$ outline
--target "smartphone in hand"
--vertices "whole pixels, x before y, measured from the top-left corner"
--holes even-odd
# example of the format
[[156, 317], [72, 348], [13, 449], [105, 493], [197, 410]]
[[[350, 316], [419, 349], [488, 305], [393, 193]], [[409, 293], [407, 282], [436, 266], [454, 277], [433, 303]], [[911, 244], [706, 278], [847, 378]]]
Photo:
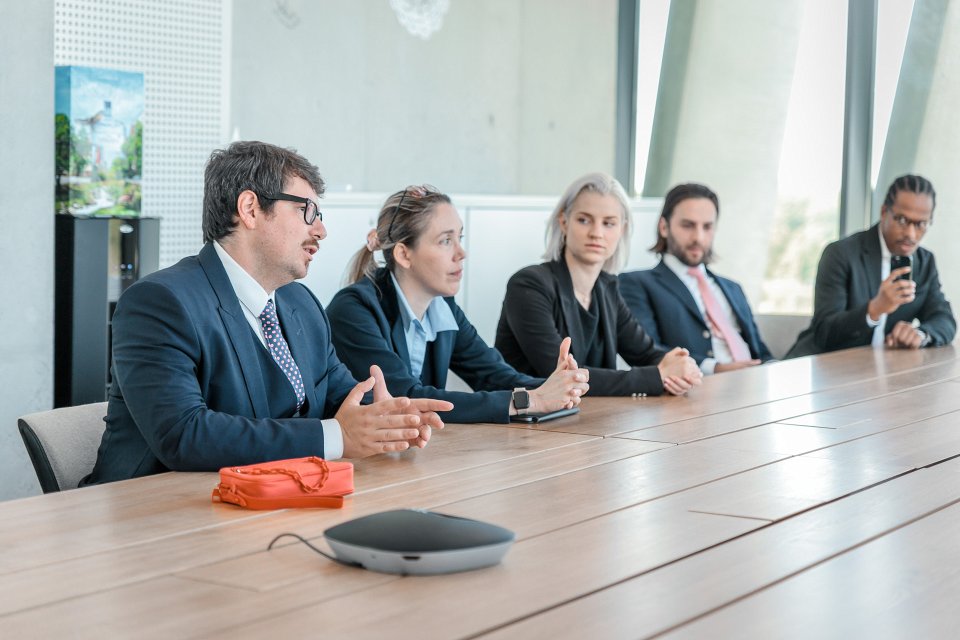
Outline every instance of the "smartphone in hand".
[[[911, 261], [909, 257], [905, 256], [893, 255], [891, 258], [891, 271], [904, 267], [911, 266]], [[896, 280], [912, 280], [912, 270], [909, 272], [898, 276]]]

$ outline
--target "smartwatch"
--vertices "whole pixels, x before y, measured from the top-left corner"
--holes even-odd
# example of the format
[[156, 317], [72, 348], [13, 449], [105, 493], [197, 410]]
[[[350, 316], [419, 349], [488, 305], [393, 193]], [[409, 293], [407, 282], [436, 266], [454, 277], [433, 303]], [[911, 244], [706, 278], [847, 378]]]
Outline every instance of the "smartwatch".
[[524, 388], [515, 388], [512, 393], [512, 401], [518, 415], [525, 415], [530, 406], [530, 400], [528, 391]]

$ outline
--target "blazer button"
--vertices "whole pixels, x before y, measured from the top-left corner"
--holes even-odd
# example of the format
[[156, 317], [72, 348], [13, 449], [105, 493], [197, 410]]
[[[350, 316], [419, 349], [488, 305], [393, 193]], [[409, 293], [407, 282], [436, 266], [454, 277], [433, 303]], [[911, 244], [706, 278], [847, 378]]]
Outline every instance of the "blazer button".
[[705, 339], [709, 339], [711, 336], [710, 332], [708, 330], [704, 330], [702, 333], [702, 337]]

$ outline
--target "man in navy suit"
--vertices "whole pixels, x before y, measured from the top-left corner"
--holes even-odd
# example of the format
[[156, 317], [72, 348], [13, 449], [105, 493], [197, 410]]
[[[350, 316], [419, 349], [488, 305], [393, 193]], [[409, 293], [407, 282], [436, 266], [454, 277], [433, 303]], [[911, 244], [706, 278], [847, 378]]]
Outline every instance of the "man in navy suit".
[[[239, 142], [213, 153], [206, 168], [203, 210], [204, 246], [198, 255], [189, 257], [132, 285], [119, 300], [113, 320], [113, 376], [104, 433], [93, 472], [82, 484], [114, 481], [171, 470], [204, 471], [271, 460], [315, 455], [327, 458], [356, 457], [426, 445], [432, 426], [443, 427], [435, 411], [449, 410], [453, 405], [439, 400], [391, 398], [378, 368], [371, 366], [371, 377], [358, 384], [337, 357], [331, 342], [329, 324], [321, 305], [306, 287], [293, 281], [304, 277], [326, 231], [316, 202], [324, 186], [316, 167], [293, 151], [258, 142]], [[361, 405], [361, 398], [372, 390], [373, 404]]]
[[661, 262], [651, 270], [630, 272], [619, 275], [621, 294], [639, 322], [660, 348], [669, 349], [678, 346], [686, 348], [706, 375], [756, 365], [773, 359], [771, 353], [760, 337], [751, 309], [740, 286], [731, 280], [717, 276], [706, 267], [712, 256], [712, 248], [719, 212], [718, 196], [705, 185], [689, 183], [676, 186], [666, 195], [658, 226], [658, 239], [652, 250], [661, 255]]

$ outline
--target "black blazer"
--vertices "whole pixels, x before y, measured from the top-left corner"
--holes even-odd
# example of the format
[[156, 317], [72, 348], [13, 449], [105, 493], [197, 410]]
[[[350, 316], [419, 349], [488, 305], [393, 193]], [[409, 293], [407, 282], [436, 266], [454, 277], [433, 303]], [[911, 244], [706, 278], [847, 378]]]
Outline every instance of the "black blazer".
[[[513, 275], [509, 280], [496, 335], [495, 345], [509, 363], [521, 371], [535, 375], [546, 375], [555, 368], [561, 340], [568, 335], [572, 338], [571, 352], [575, 358], [588, 350], [583, 336], [573, 330], [579, 326], [579, 303], [575, 298], [572, 281], [565, 262], [561, 260], [526, 267]], [[602, 368], [590, 367], [590, 396], [624, 396], [638, 393], [658, 395], [663, 393], [662, 379], [656, 365], [667, 352], [658, 348], [633, 317], [619, 293], [617, 277], [602, 271], [594, 289], [600, 312], [600, 319], [604, 340], [601, 346], [603, 353]], [[616, 370], [618, 352], [632, 368], [626, 371]]]
[[[878, 224], [869, 229], [830, 244], [824, 250], [817, 271], [815, 290], [814, 313], [810, 327], [802, 332], [786, 357], [791, 358], [871, 344], [874, 329], [866, 324], [867, 305], [879, 289], [882, 257]], [[955, 335], [956, 322], [950, 305], [943, 294], [933, 253], [919, 246], [913, 256], [912, 275], [917, 285], [915, 299], [887, 316], [884, 333], [889, 333], [897, 322], [919, 320], [921, 329], [931, 337], [930, 347], [951, 343]]]
[[112, 323], [113, 381], [109, 394], [105, 429], [93, 473], [84, 480], [85, 484], [125, 479], [166, 471], [214, 471], [223, 467], [311, 455], [324, 456], [321, 419], [332, 417], [356, 382], [337, 357], [331, 343], [329, 326], [320, 304], [304, 285], [295, 282], [277, 289], [274, 295], [279, 319], [292, 354], [300, 370], [306, 394], [307, 416], [283, 418], [271, 415], [270, 406], [279, 395], [292, 393], [288, 384], [272, 389], [266, 382], [258, 352], [264, 348], [244, 316], [236, 294], [213, 246], [207, 243], [200, 252], [135, 283], [120, 297]]
[[[388, 269], [377, 269], [373, 279], [366, 278], [338, 292], [327, 309], [332, 327], [334, 345], [342, 360], [358, 378], [368, 378], [370, 365], [377, 364], [383, 370], [389, 391], [395, 396], [426, 397], [447, 400], [454, 404], [454, 409], [443, 414], [445, 420], [456, 423], [487, 422], [506, 423], [509, 419], [509, 408], [512, 389], [517, 387], [536, 388], [545, 381], [520, 373], [508, 365], [497, 351], [485, 344], [452, 297], [444, 299], [453, 313], [459, 327], [458, 331], [440, 331], [433, 343], [428, 343], [423, 371], [419, 379], [412, 376], [397, 294]], [[444, 390], [450, 368], [476, 391], [472, 393]]]
[[[679, 346], [686, 348], [699, 365], [705, 358], [713, 358], [711, 333], [706, 321], [689, 290], [671, 269], [662, 260], [654, 269], [624, 273], [619, 276], [621, 295], [635, 317], [660, 348], [667, 349]], [[748, 346], [752, 357], [765, 362], [774, 358], [761, 338], [748, 302], [740, 286], [734, 281], [720, 277], [708, 270], [709, 275], [715, 280], [730, 305], [740, 327], [741, 335]]]

